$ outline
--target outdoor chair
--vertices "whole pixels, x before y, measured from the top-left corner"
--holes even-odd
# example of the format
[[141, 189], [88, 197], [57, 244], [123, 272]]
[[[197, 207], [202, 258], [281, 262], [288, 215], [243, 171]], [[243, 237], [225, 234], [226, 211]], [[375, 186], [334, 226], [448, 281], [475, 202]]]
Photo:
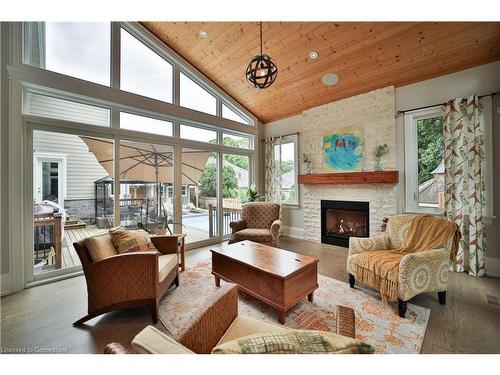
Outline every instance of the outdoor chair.
[[[179, 261], [178, 236], [152, 236], [151, 241], [157, 250], [132, 252], [112, 255], [98, 261], [93, 261], [84, 239], [73, 244], [76, 251], [81, 261], [87, 285], [88, 299], [88, 315], [76, 321], [73, 325], [80, 325], [86, 321], [105, 313], [115, 310], [140, 307], [146, 307], [150, 309], [153, 322], [157, 323], [159, 301], [172, 284], [179, 286]], [[110, 235], [108, 233], [93, 237], [94, 241], [112, 252], [114, 248]]]

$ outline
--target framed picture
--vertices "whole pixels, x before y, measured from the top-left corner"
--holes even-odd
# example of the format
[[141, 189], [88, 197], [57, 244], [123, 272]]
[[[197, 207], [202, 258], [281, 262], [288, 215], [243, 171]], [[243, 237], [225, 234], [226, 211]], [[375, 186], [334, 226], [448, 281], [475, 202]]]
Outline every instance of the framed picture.
[[347, 127], [326, 131], [323, 137], [323, 156], [322, 173], [354, 171], [361, 171], [363, 158], [363, 129], [356, 127]]

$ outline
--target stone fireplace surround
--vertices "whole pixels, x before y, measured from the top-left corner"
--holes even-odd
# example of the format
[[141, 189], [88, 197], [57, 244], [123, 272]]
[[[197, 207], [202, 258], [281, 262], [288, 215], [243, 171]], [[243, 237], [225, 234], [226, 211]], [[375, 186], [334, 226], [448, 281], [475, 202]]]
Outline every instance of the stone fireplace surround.
[[[387, 170], [396, 170], [395, 111], [394, 88], [392, 86], [373, 91], [311, 109], [303, 112], [302, 151], [311, 158], [313, 173], [320, 173], [322, 165], [322, 138], [324, 133], [331, 129], [356, 126], [363, 128], [363, 171], [373, 171], [375, 167], [375, 150], [378, 145], [387, 144], [390, 152], [384, 157], [383, 168]], [[383, 217], [397, 214], [397, 184], [373, 184], [340, 185], [301, 185], [304, 228], [304, 239], [321, 243], [321, 200], [339, 200], [369, 202], [369, 220], [370, 236], [379, 234]]]

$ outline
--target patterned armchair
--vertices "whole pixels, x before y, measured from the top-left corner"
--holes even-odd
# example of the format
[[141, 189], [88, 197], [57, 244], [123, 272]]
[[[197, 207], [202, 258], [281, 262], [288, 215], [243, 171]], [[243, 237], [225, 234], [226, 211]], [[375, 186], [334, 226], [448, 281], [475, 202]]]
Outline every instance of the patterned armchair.
[[267, 202], [250, 202], [243, 205], [241, 219], [230, 223], [231, 235], [230, 244], [245, 240], [248, 240], [261, 243], [276, 247], [279, 241], [281, 222], [279, 218], [280, 214], [280, 205], [275, 203]]
[[[448, 281], [448, 270], [450, 263], [450, 255], [453, 237], [451, 237], [445, 246], [441, 248], [408, 254], [403, 257], [399, 265], [398, 280], [398, 311], [400, 316], [404, 317], [406, 313], [406, 305], [408, 300], [417, 295], [426, 292], [438, 292], [439, 304], [446, 304], [446, 293]], [[347, 262], [347, 270], [349, 274], [349, 285], [354, 288], [355, 279], [353, 269], [358, 254], [369, 251], [388, 250], [402, 248], [408, 230], [411, 224], [413, 215], [399, 215], [390, 217], [384, 234], [368, 238], [362, 238], [350, 237], [349, 250]]]

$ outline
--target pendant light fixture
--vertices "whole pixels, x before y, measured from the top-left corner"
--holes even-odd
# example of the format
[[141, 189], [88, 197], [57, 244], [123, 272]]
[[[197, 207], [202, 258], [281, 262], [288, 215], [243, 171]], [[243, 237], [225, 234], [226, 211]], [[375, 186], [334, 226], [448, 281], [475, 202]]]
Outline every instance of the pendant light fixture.
[[263, 54], [262, 49], [263, 42], [262, 41], [262, 22], [260, 22], [260, 55], [255, 56], [251, 61], [248, 66], [246, 70], [246, 75], [247, 79], [255, 88], [264, 89], [272, 85], [276, 79], [278, 73], [278, 69], [275, 63], [271, 57], [267, 54]]

